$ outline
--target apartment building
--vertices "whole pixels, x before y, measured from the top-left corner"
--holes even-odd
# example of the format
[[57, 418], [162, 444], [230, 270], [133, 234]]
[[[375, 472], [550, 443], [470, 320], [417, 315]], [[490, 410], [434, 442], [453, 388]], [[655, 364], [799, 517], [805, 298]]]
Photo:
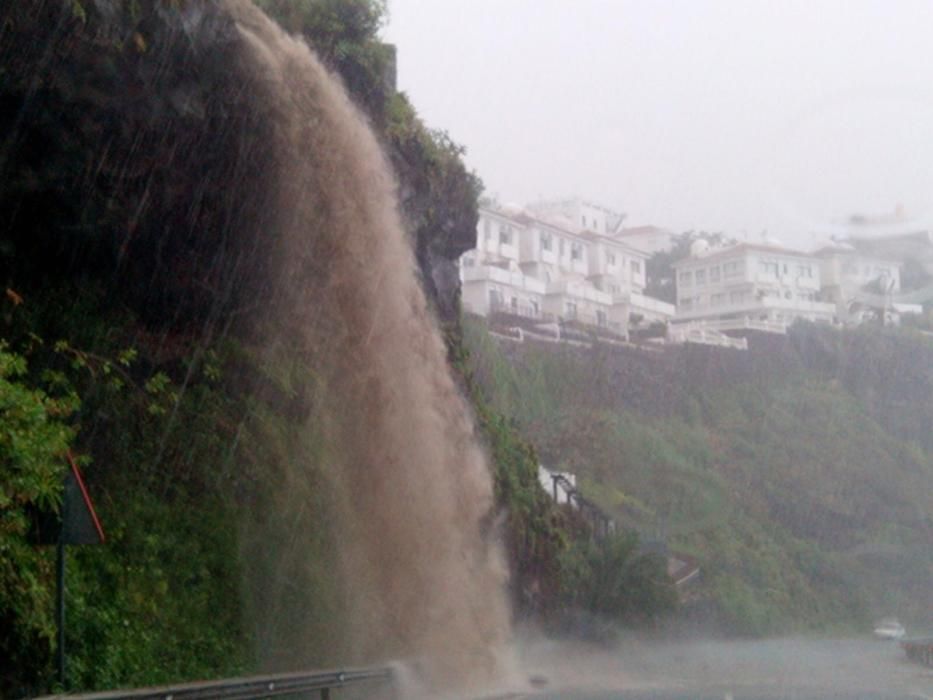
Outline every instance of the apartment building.
[[842, 323], [853, 324], [881, 320], [885, 323], [898, 324], [902, 315], [923, 313], [922, 303], [933, 300], [933, 288], [915, 288], [905, 292], [902, 283], [902, 263], [893, 257], [875, 255], [846, 243], [836, 243], [816, 251], [814, 255], [821, 260], [822, 296], [824, 301], [835, 303], [837, 307], [837, 316]]
[[460, 260], [463, 304], [465, 310], [485, 316], [497, 312], [505, 312], [542, 322], [571, 321], [606, 329], [623, 336], [627, 335], [630, 319], [668, 320], [673, 316], [674, 306], [644, 296], [646, 254], [627, 245], [610, 234], [582, 228], [583, 219], [601, 229], [609, 228], [618, 215], [592, 207], [580, 209], [580, 226], [573, 227], [569, 217], [552, 215], [548, 221], [518, 209], [484, 208], [480, 210], [476, 249], [465, 253]]
[[603, 234], [618, 234], [626, 215], [596, 203], [588, 201], [578, 197], [556, 200], [540, 201], [528, 205], [527, 208], [531, 215], [542, 220], [551, 222], [573, 232], [590, 231]]
[[707, 327], [722, 330], [747, 328], [780, 331], [796, 319], [831, 322], [836, 320], [836, 304], [820, 302], [821, 280], [820, 260], [811, 255], [776, 246], [743, 243], [722, 249], [708, 249], [703, 241], [697, 241], [691, 256], [674, 264], [677, 299], [676, 324], [699, 323]]
[[675, 234], [669, 230], [655, 226], [648, 225], [621, 229], [617, 235], [619, 239], [634, 248], [650, 255], [671, 250], [674, 244]]

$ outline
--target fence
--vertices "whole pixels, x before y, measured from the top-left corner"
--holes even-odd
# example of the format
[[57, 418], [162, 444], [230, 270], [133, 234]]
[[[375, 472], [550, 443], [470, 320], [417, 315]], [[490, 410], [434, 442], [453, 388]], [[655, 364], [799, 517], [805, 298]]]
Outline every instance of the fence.
[[85, 694], [47, 696], [39, 700], [243, 700], [287, 696], [309, 697], [310, 693], [319, 693], [320, 700], [330, 700], [332, 690], [353, 685], [378, 685], [388, 690], [388, 697], [395, 697], [394, 672], [389, 668], [367, 668], [329, 671], [301, 672], [201, 682], [170, 686], [117, 690]]
[[598, 506], [581, 495], [574, 485], [562, 474], [552, 472], [551, 477], [553, 484], [553, 498], [556, 503], [561, 503], [559, 496], [559, 490], [563, 491], [565, 495], [564, 501], [578, 510], [591, 525], [593, 535], [597, 540], [601, 540], [615, 533], [616, 529], [615, 521], [611, 518]]

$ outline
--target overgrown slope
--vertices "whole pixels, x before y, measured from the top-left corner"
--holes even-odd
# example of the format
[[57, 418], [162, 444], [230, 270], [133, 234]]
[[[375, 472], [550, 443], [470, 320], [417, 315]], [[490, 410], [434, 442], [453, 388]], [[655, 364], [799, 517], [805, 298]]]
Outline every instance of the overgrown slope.
[[736, 632], [758, 634], [791, 631], [865, 630], [875, 615], [898, 614], [909, 624], [929, 624], [933, 598], [929, 585], [933, 572], [933, 346], [923, 335], [872, 328], [845, 332], [809, 326], [795, 327], [787, 339], [759, 338], [748, 353], [690, 346], [659, 352], [569, 349], [556, 346], [499, 344], [486, 335], [481, 322], [471, 321], [466, 335], [487, 400], [514, 419], [548, 465], [574, 471], [582, 477], [586, 494], [613, 511], [624, 522], [700, 558], [704, 581], [688, 613]]

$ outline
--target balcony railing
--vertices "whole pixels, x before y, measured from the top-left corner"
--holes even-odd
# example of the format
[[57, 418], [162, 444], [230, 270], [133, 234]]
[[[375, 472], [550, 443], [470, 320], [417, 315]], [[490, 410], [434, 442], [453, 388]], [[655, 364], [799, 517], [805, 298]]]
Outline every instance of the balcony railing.
[[719, 317], [727, 315], [759, 315], [772, 311], [781, 311], [797, 317], [811, 317], [815, 320], [832, 320], [836, 314], [836, 305], [831, 303], [794, 300], [790, 300], [779, 298], [765, 298], [714, 306], [707, 304], [699, 308], [694, 308], [686, 310], [678, 306], [675, 320], [695, 320], [707, 317]]
[[674, 316], [675, 312], [675, 306], [667, 302], [640, 294], [633, 291], [629, 296], [629, 302], [632, 311], [646, 311], [661, 316], [669, 318]]
[[607, 306], [612, 305], [612, 295], [597, 289], [587, 282], [572, 280], [558, 280], [547, 284], [546, 294], [551, 295], [560, 295], [581, 300], [603, 304]]
[[493, 300], [490, 304], [490, 314], [498, 314], [515, 316], [527, 319], [539, 320], [544, 321], [553, 320], [553, 315], [542, 312], [540, 308], [527, 303], [521, 303], [513, 304], [498, 300]]
[[668, 333], [668, 341], [675, 343], [693, 343], [723, 347], [729, 347], [742, 350], [747, 350], [748, 342], [746, 338], [734, 338], [726, 335], [720, 330], [701, 325], [684, 324], [684, 325], [670, 327]]
[[545, 284], [540, 280], [527, 276], [521, 272], [506, 269], [493, 265], [478, 265], [461, 269], [461, 277], [464, 282], [489, 281], [507, 285], [516, 289], [542, 294], [545, 292]]

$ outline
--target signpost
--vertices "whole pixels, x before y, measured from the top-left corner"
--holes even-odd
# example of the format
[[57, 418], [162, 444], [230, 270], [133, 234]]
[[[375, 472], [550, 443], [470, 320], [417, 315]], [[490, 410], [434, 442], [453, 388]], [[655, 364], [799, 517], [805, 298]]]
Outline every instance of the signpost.
[[60, 517], [56, 518], [47, 513], [35, 513], [33, 540], [38, 545], [55, 545], [57, 553], [56, 570], [56, 616], [57, 636], [56, 665], [58, 681], [64, 689], [66, 680], [65, 623], [65, 569], [66, 545], [101, 544], [105, 542], [105, 535], [75, 460], [70, 451], [66, 453], [68, 468], [64, 480], [64, 489]]

